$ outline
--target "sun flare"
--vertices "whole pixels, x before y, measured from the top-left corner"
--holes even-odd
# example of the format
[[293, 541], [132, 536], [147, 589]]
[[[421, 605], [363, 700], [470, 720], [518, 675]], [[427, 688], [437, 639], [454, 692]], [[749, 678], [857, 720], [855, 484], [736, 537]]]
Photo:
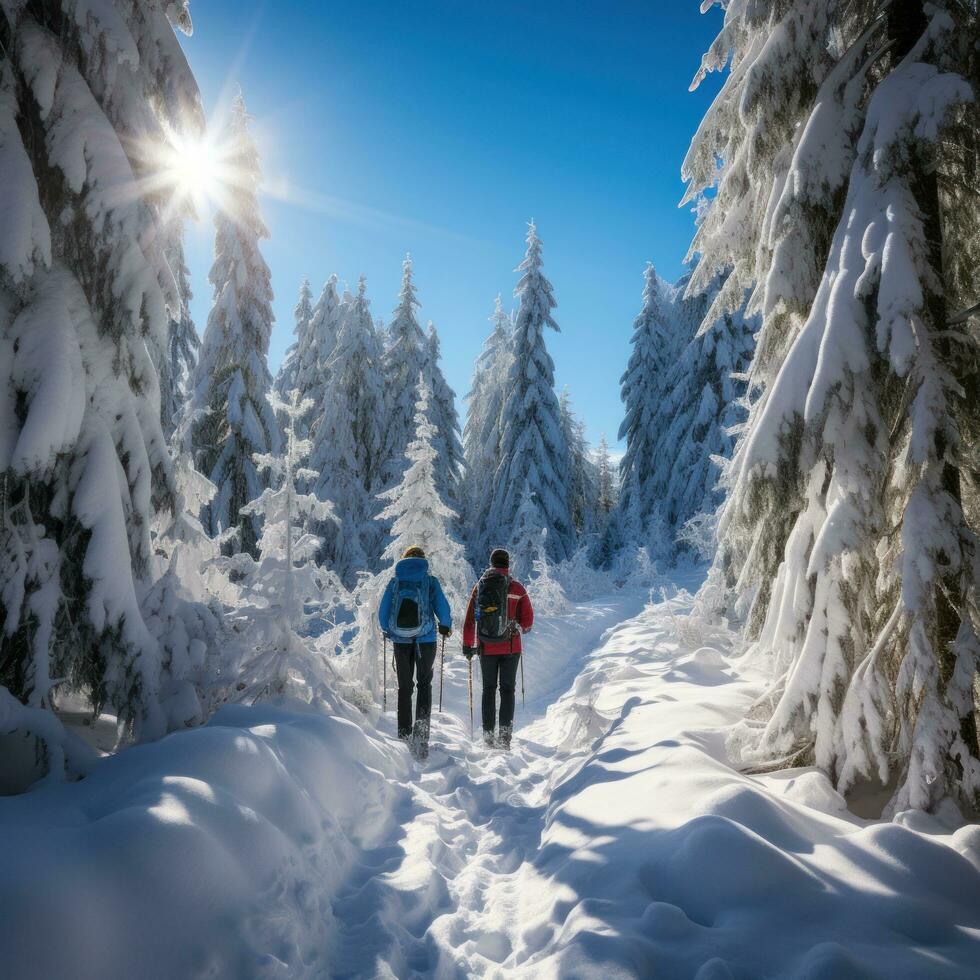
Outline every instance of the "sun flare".
[[220, 203], [231, 177], [228, 159], [229, 154], [208, 135], [189, 137], [174, 132], [169, 138], [163, 152], [161, 163], [161, 175], [175, 198], [192, 202], [197, 210], [207, 205]]

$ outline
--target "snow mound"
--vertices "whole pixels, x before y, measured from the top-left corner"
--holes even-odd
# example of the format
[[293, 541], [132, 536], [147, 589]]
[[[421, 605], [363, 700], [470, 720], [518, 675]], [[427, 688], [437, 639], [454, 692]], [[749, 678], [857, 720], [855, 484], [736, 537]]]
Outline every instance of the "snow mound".
[[[554, 771], [539, 849], [520, 870], [514, 890], [521, 895], [520, 927], [524, 937], [503, 965], [524, 976], [655, 976], [659, 978], [786, 977], [975, 977], [980, 956], [980, 834], [974, 826], [950, 832], [951, 814], [905, 813], [892, 823], [854, 817], [825, 777], [813, 769], [752, 778], [733, 769], [725, 753], [725, 734], [761, 689], [763, 678], [741, 676], [723, 648], [678, 649], [676, 626], [663, 606], [649, 606], [640, 616], [609, 633], [565, 697], [522, 735], [543, 744], [560, 740], [569, 757]], [[582, 734], [576, 751], [568, 742], [572, 718]], [[485, 899], [490, 918], [493, 891]]]
[[389, 779], [405, 770], [404, 753], [343, 717], [325, 716], [292, 704], [287, 707], [225, 707], [203, 728], [182, 732], [103, 760], [92, 775], [78, 784], [48, 785], [23, 796], [0, 799], [0, 881], [0, 943], [6, 977], [301, 977], [326, 975], [336, 932], [330, 900], [358, 853], [384, 834], [399, 788]]

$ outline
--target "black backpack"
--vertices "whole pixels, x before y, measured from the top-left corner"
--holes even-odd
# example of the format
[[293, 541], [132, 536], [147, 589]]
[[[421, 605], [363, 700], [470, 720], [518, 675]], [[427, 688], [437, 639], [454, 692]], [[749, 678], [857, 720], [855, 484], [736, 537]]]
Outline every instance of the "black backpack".
[[478, 583], [475, 614], [477, 622], [477, 633], [479, 640], [487, 642], [497, 642], [509, 636], [510, 621], [508, 617], [508, 596], [511, 579], [506, 575], [489, 572], [485, 572]]

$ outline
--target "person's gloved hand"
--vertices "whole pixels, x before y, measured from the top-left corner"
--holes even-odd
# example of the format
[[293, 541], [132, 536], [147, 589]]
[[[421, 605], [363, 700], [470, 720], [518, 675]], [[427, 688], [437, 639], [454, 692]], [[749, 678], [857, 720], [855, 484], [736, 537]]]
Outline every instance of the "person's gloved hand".
[[464, 646], [463, 649], [463, 653], [467, 660], [471, 660], [476, 652], [476, 647]]
[[439, 624], [438, 629], [439, 634], [444, 637], [449, 637], [452, 633], [452, 627]]

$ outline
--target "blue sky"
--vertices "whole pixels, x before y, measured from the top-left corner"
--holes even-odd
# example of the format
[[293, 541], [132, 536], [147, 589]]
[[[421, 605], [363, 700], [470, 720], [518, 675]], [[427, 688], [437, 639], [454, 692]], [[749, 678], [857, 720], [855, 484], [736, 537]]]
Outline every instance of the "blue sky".
[[[545, 271], [554, 284], [561, 335], [548, 335], [559, 388], [566, 385], [593, 441], [604, 431], [613, 443], [621, 415], [618, 381], [628, 356], [631, 323], [639, 304], [644, 264], [649, 258], [667, 280], [677, 278], [694, 227], [689, 209], [680, 209], [680, 162], [718, 81], [712, 78], [693, 94], [687, 88], [721, 19], [717, 9], [701, 16], [698, 1], [489, 2], [442, 0], [358, 3], [230, 0], [196, 0], [192, 7], [196, 33], [184, 43], [210, 115], [241, 85], [262, 153], [266, 189], [261, 205], [272, 236], [263, 250], [272, 272], [277, 321], [269, 355], [274, 372], [291, 341], [298, 280], [309, 275], [316, 292], [331, 272], [352, 283], [364, 272], [374, 315], [388, 318], [395, 304], [404, 253], [413, 253], [423, 323], [432, 318], [442, 338], [445, 373], [462, 402], [498, 291], [510, 307], [528, 219], [535, 218], [544, 246]], [[208, 279], [214, 228], [206, 218], [187, 229], [195, 321], [203, 333], [210, 302]]]

